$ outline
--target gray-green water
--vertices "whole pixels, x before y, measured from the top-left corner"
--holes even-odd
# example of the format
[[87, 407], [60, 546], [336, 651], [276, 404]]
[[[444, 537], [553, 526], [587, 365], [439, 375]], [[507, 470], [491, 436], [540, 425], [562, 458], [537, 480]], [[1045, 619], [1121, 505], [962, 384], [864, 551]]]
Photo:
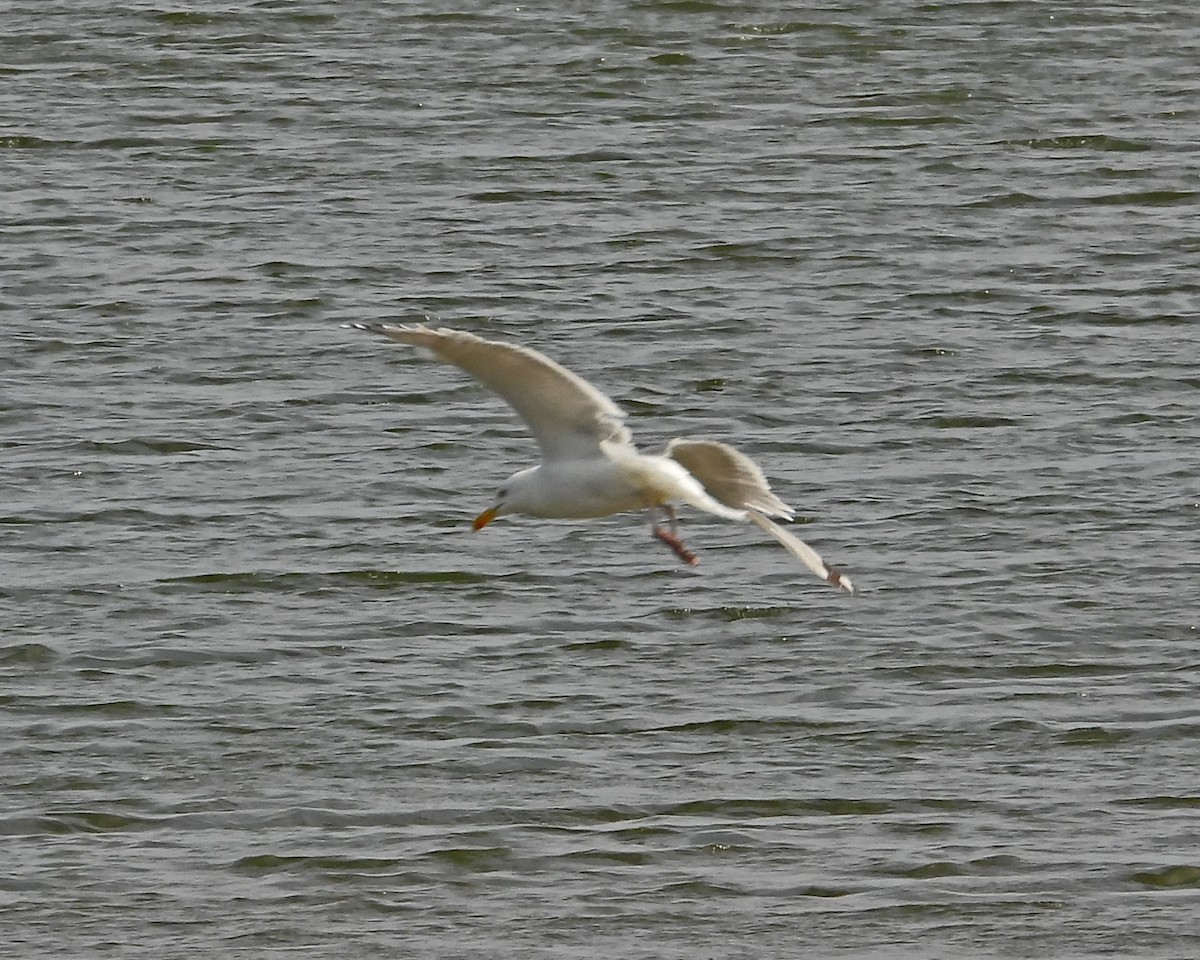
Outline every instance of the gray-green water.
[[[1199, 952], [1200, 828], [1197, 590], [1200, 187], [1200, 14], [1194, 4], [649, 2], [536, 5], [341, 2], [184, 5], [20, 0], [6, 4], [0, 36], [0, 480], [0, 915], [9, 957], [1089, 957], [1192, 958]], [[804, 521], [798, 530], [862, 588], [853, 599], [822, 585], [754, 532], [688, 512], [684, 533], [703, 564], [687, 571], [631, 515], [585, 524], [504, 521], [473, 535], [468, 522], [534, 448], [504, 407], [459, 374], [338, 325], [426, 313], [469, 330], [537, 345], [609, 391], [648, 448], [682, 433], [733, 439], [758, 458]]]

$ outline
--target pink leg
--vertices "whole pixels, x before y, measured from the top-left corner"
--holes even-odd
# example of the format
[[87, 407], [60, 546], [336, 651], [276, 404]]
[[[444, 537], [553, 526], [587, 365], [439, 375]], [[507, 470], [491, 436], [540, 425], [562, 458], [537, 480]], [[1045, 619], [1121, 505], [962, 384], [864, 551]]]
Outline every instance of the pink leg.
[[699, 558], [686, 547], [677, 533], [677, 519], [675, 511], [671, 505], [667, 504], [664, 508], [667, 514], [669, 530], [658, 524], [655, 509], [651, 508], [650, 513], [653, 535], [669, 546], [678, 558], [690, 566], [696, 566], [699, 562]]

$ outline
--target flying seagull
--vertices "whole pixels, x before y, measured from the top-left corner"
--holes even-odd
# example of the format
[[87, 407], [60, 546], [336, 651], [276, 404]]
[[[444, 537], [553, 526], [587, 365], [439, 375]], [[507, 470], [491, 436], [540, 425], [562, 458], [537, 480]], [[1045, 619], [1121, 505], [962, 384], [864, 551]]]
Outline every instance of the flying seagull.
[[[694, 566], [699, 560], [679, 538], [674, 500], [723, 518], [750, 522], [766, 532], [822, 579], [851, 593], [855, 590], [848, 576], [825, 564], [817, 552], [769, 518], [794, 519], [794, 511], [773, 494], [760, 466], [725, 443], [706, 439], [672, 439], [663, 455], [641, 454], [634, 446], [621, 409], [595, 387], [539, 352], [524, 346], [488, 340], [463, 331], [426, 325], [344, 324], [430, 351], [437, 359], [456, 365], [506, 400], [531, 430], [541, 450], [542, 463], [513, 474], [499, 489], [496, 502], [473, 521], [476, 532], [501, 515], [517, 514], [560, 519], [587, 519], [633, 510], [648, 510], [653, 535], [667, 545], [683, 562]], [[666, 527], [660, 522], [658, 511], [665, 513]]]

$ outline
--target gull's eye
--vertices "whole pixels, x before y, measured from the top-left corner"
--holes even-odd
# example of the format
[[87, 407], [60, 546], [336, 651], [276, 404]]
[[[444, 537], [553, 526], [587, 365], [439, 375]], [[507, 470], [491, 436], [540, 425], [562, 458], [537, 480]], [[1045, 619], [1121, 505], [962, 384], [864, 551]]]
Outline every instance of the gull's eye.
[[498, 492], [498, 500], [502, 501], [506, 499], [508, 495], [508, 488], [501, 488]]

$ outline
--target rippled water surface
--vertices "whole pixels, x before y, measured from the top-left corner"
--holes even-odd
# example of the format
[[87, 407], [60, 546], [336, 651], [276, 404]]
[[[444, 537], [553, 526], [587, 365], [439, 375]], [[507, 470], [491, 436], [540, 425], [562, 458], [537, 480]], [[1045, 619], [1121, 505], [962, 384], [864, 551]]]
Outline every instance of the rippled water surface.
[[[163, 4], [14, 0], [0, 32], [0, 246], [0, 611], [0, 901], [9, 957], [1079, 957], [1191, 958], [1200, 953], [1200, 711], [1197, 707], [1200, 173], [1200, 13], [1194, 4], [671, 2], [512, 4], [405, 2]], [[505, 520], [473, 535], [469, 520], [536, 450], [504, 406], [457, 371], [339, 325], [425, 315], [485, 336], [529, 343], [568, 364], [613, 396], [648, 449], [682, 433], [731, 440], [761, 461], [809, 541], [861, 586], [853, 598], [826, 587], [752, 530], [687, 511], [683, 533], [703, 560], [695, 572], [677, 563], [634, 514], [586, 523]]]

